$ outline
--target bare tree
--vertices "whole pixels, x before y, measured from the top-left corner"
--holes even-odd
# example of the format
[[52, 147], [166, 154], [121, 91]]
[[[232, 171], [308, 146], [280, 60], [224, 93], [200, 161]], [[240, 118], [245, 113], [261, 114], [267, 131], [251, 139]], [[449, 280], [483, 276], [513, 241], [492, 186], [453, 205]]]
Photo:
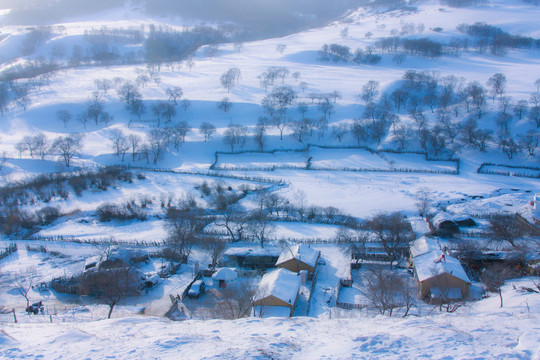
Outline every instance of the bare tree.
[[35, 155], [39, 157], [42, 161], [48, 153], [49, 151], [49, 143], [47, 137], [42, 133], [40, 133], [32, 137], [32, 146], [34, 150]]
[[484, 284], [487, 290], [491, 292], [495, 292], [499, 294], [500, 300], [500, 307], [503, 307], [502, 287], [504, 284], [505, 280], [511, 277], [511, 269], [507, 265], [499, 263], [495, 263], [489, 267], [484, 269], [481, 275], [480, 279]]
[[252, 213], [248, 220], [247, 232], [260, 242], [261, 247], [263, 247], [272, 231], [273, 231], [274, 225], [271, 221], [270, 217], [265, 212], [261, 211], [256, 212]]
[[209, 236], [202, 239], [202, 244], [203, 248], [204, 248], [210, 252], [211, 260], [210, 268], [214, 270], [216, 266], [226, 248], [226, 243], [223, 239], [216, 237]]
[[128, 139], [120, 129], [116, 128], [112, 129], [108, 132], [109, 137], [112, 142], [113, 148], [117, 156], [122, 156], [122, 163], [124, 160], [125, 154], [130, 148], [130, 144]]
[[427, 188], [422, 188], [416, 192], [415, 196], [416, 200], [415, 204], [419, 212], [419, 215], [425, 218], [427, 218], [433, 199], [431, 195], [431, 190]]
[[290, 123], [288, 120], [278, 116], [272, 116], [270, 120], [270, 124], [271, 124], [277, 128], [280, 132], [280, 140], [283, 140], [283, 133], [286, 128], [289, 127]]
[[37, 275], [35, 269], [29, 269], [26, 271], [22, 271], [18, 273], [13, 275], [8, 281], [11, 286], [16, 290], [16, 292], [26, 300], [26, 304], [27, 308], [30, 305], [29, 294], [30, 291], [37, 282], [36, 275]]
[[410, 223], [406, 221], [401, 211], [389, 214], [380, 214], [373, 217], [366, 224], [375, 235], [378, 241], [383, 248], [390, 260], [390, 269], [392, 269], [394, 261], [400, 258], [404, 255], [406, 249], [414, 236]]
[[127, 136], [127, 141], [131, 150], [132, 156], [132, 161], [135, 161], [136, 154], [138, 153], [142, 144], [142, 139], [139, 135], [131, 134]]
[[141, 99], [142, 97], [138, 90], [137, 86], [129, 82], [126, 82], [122, 85], [121, 85], [117, 91], [119, 97], [121, 101], [125, 102], [128, 106], [133, 101], [136, 99]]
[[162, 156], [164, 152], [169, 144], [169, 137], [166, 131], [162, 129], [152, 129], [147, 135], [147, 141], [149, 148], [153, 155], [153, 161], [155, 165]]
[[166, 93], [169, 97], [169, 101], [173, 101], [174, 105], [177, 105], [177, 100], [181, 98], [183, 96], [183, 92], [182, 88], [178, 86], [173, 86], [175, 87], [171, 87], [167, 88]]
[[221, 290], [221, 297], [216, 303], [214, 311], [216, 318], [232, 320], [250, 316], [252, 307], [253, 298], [256, 292], [256, 288], [254, 284], [246, 280]]
[[241, 76], [241, 72], [240, 69], [236, 68], [230, 68], [228, 71], [223, 74], [220, 78], [220, 82], [221, 84], [227, 91], [229, 93], [231, 89], [235, 87], [238, 83]]
[[104, 303], [109, 306], [109, 310], [107, 318], [111, 318], [114, 308], [124, 297], [137, 294], [139, 289], [140, 281], [138, 274], [134, 269], [124, 264], [120, 266], [108, 268], [97, 271], [85, 273], [81, 280], [81, 288], [85, 294], [96, 296], [99, 299]]
[[240, 145], [242, 148], [245, 144], [248, 131], [247, 127], [237, 124], [230, 124], [224, 134], [224, 142], [231, 147], [231, 151], [235, 151], [234, 150], [235, 145]]
[[142, 116], [146, 111], [146, 107], [144, 103], [141, 99], [137, 98], [132, 100], [131, 101], [130, 103], [126, 105], [126, 107], [130, 114], [136, 116], [140, 120]]
[[166, 246], [177, 259], [181, 262], [187, 261], [193, 246], [201, 241], [203, 232], [206, 227], [215, 220], [211, 217], [206, 215], [197, 205], [186, 202], [178, 208], [171, 207], [167, 209], [167, 226], [168, 236], [166, 240]]
[[521, 238], [526, 234], [526, 229], [516, 215], [495, 214], [490, 216], [488, 230], [493, 240], [501, 242], [505, 242], [509, 243], [512, 247], [516, 249], [517, 247], [516, 241]]
[[362, 91], [360, 95], [360, 97], [364, 102], [364, 103], [367, 107], [367, 104], [374, 102], [379, 93], [379, 82], [377, 81], [371, 80], [362, 87]]
[[227, 112], [230, 110], [233, 104], [230, 101], [228, 97], [225, 97], [218, 103], [217, 108], [220, 110], [226, 113]]
[[284, 54], [283, 53], [287, 47], [287, 45], [282, 43], [280, 43], [276, 45], [276, 52], [277, 50], [280, 54]]
[[80, 154], [83, 145], [82, 140], [83, 140], [83, 136], [79, 134], [72, 134], [65, 137], [59, 137], [55, 139], [52, 145], [52, 148], [60, 153], [64, 160], [65, 166], [69, 167], [73, 158]]
[[259, 117], [258, 122], [255, 128], [254, 136], [254, 140], [255, 142], [258, 146], [261, 151], [265, 150], [264, 149], [265, 138], [266, 130], [268, 123], [268, 119], [264, 117]]
[[521, 120], [523, 116], [527, 113], [528, 109], [528, 101], [526, 100], [519, 100], [513, 107], [513, 111], [515, 116], [518, 117], [519, 120]]
[[212, 124], [208, 122], [202, 122], [199, 128], [200, 133], [204, 135], [204, 140], [205, 142], [211, 139], [212, 135], [216, 132], [216, 127]]
[[495, 100], [496, 96], [502, 97], [505, 91], [506, 83], [506, 77], [504, 74], [500, 73], [496, 73], [488, 79], [487, 84], [487, 85], [491, 87], [491, 92], [493, 99], [493, 103]]
[[520, 147], [526, 149], [529, 156], [534, 156], [536, 149], [539, 147], [540, 143], [540, 135], [535, 131], [531, 129], [531, 130], [526, 131], [528, 132], [524, 134], [519, 136], [519, 143]]
[[403, 284], [402, 280], [396, 272], [385, 270], [380, 267], [370, 270], [364, 277], [366, 287], [364, 293], [370, 304], [374, 307], [383, 315], [388, 311], [389, 316], [392, 316], [393, 310], [399, 306], [399, 301], [397, 298]]
[[72, 114], [69, 111], [65, 110], [58, 110], [56, 114], [58, 120], [62, 122], [65, 128], [69, 127], [68, 126], [69, 121], [70, 122], [72, 118]]

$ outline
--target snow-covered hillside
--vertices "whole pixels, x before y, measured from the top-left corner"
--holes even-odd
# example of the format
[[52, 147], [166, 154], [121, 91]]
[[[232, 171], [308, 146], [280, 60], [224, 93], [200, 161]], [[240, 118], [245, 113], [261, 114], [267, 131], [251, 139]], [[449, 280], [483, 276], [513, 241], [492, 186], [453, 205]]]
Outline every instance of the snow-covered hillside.
[[[474, 218], [475, 226], [444, 242], [444, 247], [457, 252], [464, 241], [485, 251], [502, 253], [517, 250], [504, 241], [494, 242], [486, 231], [491, 214], [518, 214], [533, 224], [537, 211], [534, 195], [540, 193], [540, 103], [540, 7], [518, 0], [495, 0], [459, 9], [431, 0], [388, 10], [381, 4], [355, 10], [324, 26], [278, 38], [240, 42], [221, 23], [199, 24], [175, 17], [147, 18], [137, 10], [119, 10], [101, 15], [104, 21], [83, 17], [47, 28], [0, 27], [0, 230], [0, 251], [15, 241], [20, 251], [0, 260], [0, 327], [0, 358], [103, 358], [308, 359], [501, 358], [540, 359], [539, 293], [522, 291], [538, 278], [510, 279], [503, 288], [504, 308], [495, 294], [481, 299], [477, 273], [472, 286], [475, 299], [449, 314], [421, 301], [407, 318], [377, 315], [373, 309], [345, 310], [336, 308], [341, 279], [350, 275], [350, 250], [342, 242], [343, 231], [358, 230], [360, 241], [367, 241], [364, 219], [400, 211], [411, 227], [411, 235], [420, 237], [434, 228], [419, 211], [419, 193], [429, 194], [427, 211], [450, 218]], [[179, 207], [204, 212], [207, 235], [226, 238], [228, 248], [260, 247], [278, 253], [295, 243], [308, 243], [323, 252], [317, 281], [303, 287], [301, 310], [308, 315], [285, 319], [195, 320], [213, 318], [193, 310], [192, 320], [173, 322], [161, 317], [201, 270], [211, 263], [209, 245], [195, 246], [175, 276], [165, 277], [145, 295], [124, 297], [108, 321], [106, 306], [90, 296], [66, 295], [49, 289], [29, 289], [31, 300], [45, 300], [48, 315], [26, 316], [24, 300], [14, 287], [13, 277], [37, 279], [41, 282], [81, 275], [87, 259], [110, 251], [111, 244], [142, 248], [155, 257], [137, 270], [154, 275], [168, 267], [159, 251], [169, 237], [171, 215]], [[195, 50], [166, 62], [148, 55], [148, 38], [181, 39], [194, 37]], [[406, 41], [442, 44], [443, 52], [429, 57], [405, 48]], [[506, 41], [520, 43], [497, 48], [492, 37], [475, 37], [473, 29], [495, 32]], [[265, 205], [268, 233], [260, 235], [250, 228]], [[239, 238], [229, 237], [227, 211], [235, 212], [232, 222], [239, 225]], [[102, 210], [114, 208], [133, 211], [122, 218], [106, 218]], [[210, 280], [208, 303], [219, 300], [220, 288]], [[524, 261], [540, 258], [537, 247], [526, 254], [515, 252]], [[261, 272], [243, 271], [249, 281], [261, 280]], [[200, 307], [211, 312], [211, 306], [195, 300], [185, 308]], [[70, 155], [62, 147], [62, 140], [76, 142]], [[539, 238], [532, 232], [524, 241], [537, 246]], [[505, 80], [498, 90], [493, 84], [497, 74]], [[227, 86], [224, 75], [237, 74]], [[11, 308], [21, 321], [13, 325]], [[49, 65], [55, 72], [39, 74]]]
[[434, 314], [432, 307], [424, 307], [421, 317], [391, 318], [344, 311], [332, 311], [331, 318], [247, 319], [231, 321], [187, 321], [179, 323], [152, 317], [134, 317], [79, 323], [3, 325], [0, 335], [0, 355], [5, 359], [32, 358], [42, 356], [46, 358], [79, 359], [83, 353], [92, 358], [113, 357], [119, 359], [146, 358], [174, 359], [180, 356], [184, 359], [358, 359], [362, 358], [371, 359], [469, 359], [474, 358], [505, 359], [509, 358], [536, 359], [540, 356], [538, 314], [540, 307], [538, 294], [529, 294], [516, 291], [512, 287], [529, 286], [528, 280], [506, 284], [504, 291], [507, 306], [499, 310], [497, 295], [469, 305], [451, 314]]

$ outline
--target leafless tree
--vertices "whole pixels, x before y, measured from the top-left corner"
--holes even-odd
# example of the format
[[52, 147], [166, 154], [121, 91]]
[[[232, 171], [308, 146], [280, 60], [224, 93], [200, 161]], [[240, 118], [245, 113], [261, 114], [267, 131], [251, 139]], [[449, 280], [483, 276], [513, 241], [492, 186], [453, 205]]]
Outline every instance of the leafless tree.
[[146, 107], [144, 103], [141, 99], [137, 98], [133, 99], [130, 103], [126, 105], [126, 107], [130, 114], [136, 116], [140, 120], [142, 116], [146, 111]]
[[276, 52], [277, 50], [280, 54], [284, 54], [283, 53], [287, 47], [287, 45], [282, 43], [280, 43], [276, 45]]
[[383, 315], [388, 311], [389, 316], [392, 316], [393, 310], [399, 306], [399, 302], [398, 295], [403, 285], [403, 281], [397, 273], [393, 271], [385, 270], [380, 267], [379, 268], [375, 268], [366, 273], [364, 279], [366, 287], [365, 286], [364, 294], [371, 305], [375, 308]]
[[528, 109], [528, 101], [526, 100], [519, 100], [513, 107], [513, 111], [515, 116], [518, 117], [519, 120], [521, 120], [523, 116], [527, 113]]
[[218, 103], [217, 108], [220, 110], [226, 113], [227, 112], [230, 110], [233, 104], [230, 101], [228, 97], [225, 97]]
[[130, 144], [128, 139], [120, 129], [116, 128], [108, 131], [109, 138], [112, 142], [113, 148], [117, 156], [122, 156], [122, 163], [124, 160], [125, 154], [130, 148]]
[[360, 95], [360, 97], [364, 102], [364, 103], [367, 107], [367, 104], [374, 102], [379, 93], [379, 83], [378, 81], [370, 80], [362, 87], [362, 91]]
[[142, 144], [142, 139], [139, 135], [131, 134], [127, 136], [127, 141], [132, 154], [132, 161], [135, 161], [135, 158], [139, 151]]
[[177, 105], [177, 100], [181, 98], [183, 94], [183, 92], [182, 88], [178, 86], [173, 86], [175, 87], [171, 87], [167, 88], [166, 93], [169, 97], [169, 101], [173, 101], [174, 105]]
[[230, 124], [224, 134], [224, 142], [231, 147], [231, 151], [235, 151], [234, 150], [235, 145], [240, 145], [242, 148], [245, 144], [248, 131], [246, 126], [235, 124]]
[[374, 234], [386, 253], [390, 260], [390, 269], [392, 269], [394, 261], [402, 257], [414, 235], [410, 223], [406, 220], [401, 212], [397, 212], [389, 214], [379, 214], [371, 218], [367, 223], [368, 227]]
[[502, 287], [505, 281], [512, 276], [512, 272], [510, 268], [506, 265], [501, 263], [496, 263], [483, 270], [480, 279], [484, 284], [487, 290], [491, 292], [495, 292], [499, 294], [500, 300], [500, 307], [502, 308], [503, 306]]
[[520, 147], [526, 149], [529, 156], [534, 156], [536, 149], [539, 147], [540, 143], [540, 135], [535, 131], [531, 129], [532, 130], [528, 130], [525, 134], [519, 136], [519, 143]]
[[507, 242], [515, 249], [517, 249], [516, 241], [524, 236], [527, 232], [525, 227], [516, 215], [506, 214], [495, 214], [490, 216], [488, 230], [493, 240], [500, 242]]
[[181, 262], [186, 261], [189, 256], [194, 245], [201, 242], [203, 232], [207, 225], [213, 222], [213, 218], [204, 214], [204, 211], [194, 204], [190, 205], [187, 203], [178, 208], [171, 207], [167, 209], [167, 226], [168, 236], [166, 240], [166, 246]]
[[13, 275], [8, 281], [11, 286], [16, 290], [16, 292], [26, 300], [26, 304], [27, 308], [30, 305], [29, 294], [30, 291], [36, 283], [38, 281], [36, 277], [37, 275], [35, 269], [27, 269], [29, 270], [19, 272], [19, 273]]
[[220, 82], [221, 84], [227, 91], [229, 93], [231, 89], [235, 87], [238, 83], [241, 76], [241, 72], [240, 69], [236, 68], [230, 68], [228, 71], [223, 74], [220, 78]]
[[63, 158], [66, 166], [69, 167], [73, 158], [80, 154], [83, 145], [82, 140], [83, 140], [83, 136], [79, 134], [72, 134], [65, 137], [59, 137], [55, 139], [52, 145], [52, 149], [59, 152]]
[[216, 266], [226, 248], [226, 243], [223, 239], [216, 237], [207, 236], [201, 240], [203, 248], [204, 248], [210, 252], [211, 260], [210, 268], [214, 270]]
[[426, 188], [422, 188], [416, 192], [415, 196], [416, 200], [415, 204], [419, 212], [420, 216], [424, 217], [425, 219], [428, 215], [431, 207], [431, 203], [433, 202], [432, 193], [430, 189]]
[[162, 156], [169, 144], [169, 137], [166, 131], [162, 129], [152, 129], [147, 135], [147, 142], [149, 149], [153, 155], [153, 161], [155, 165]]
[[274, 225], [267, 213], [260, 211], [258, 211], [251, 214], [248, 219], [247, 228], [247, 232], [260, 242], [261, 247], [263, 247], [272, 231], [273, 231]]
[[208, 122], [202, 122], [199, 128], [200, 133], [204, 135], [204, 140], [205, 142], [211, 139], [212, 135], [216, 132], [216, 127], [212, 124]]
[[69, 121], [70, 122], [72, 118], [72, 114], [69, 111], [65, 110], [58, 110], [56, 114], [58, 120], [62, 122], [65, 128], [69, 127], [68, 126]]
[[221, 297], [216, 303], [214, 310], [214, 315], [218, 318], [232, 320], [250, 316], [252, 307], [252, 299], [256, 292], [256, 287], [251, 283], [246, 280], [238, 283], [221, 290]]
[[89, 272], [84, 274], [81, 280], [81, 289], [86, 294], [95, 296], [105, 304], [109, 306], [109, 310], [107, 318], [110, 318], [115, 307], [124, 297], [137, 294], [140, 283], [139, 277], [136, 271], [132, 268], [126, 265], [117, 267], [113, 267], [93, 272]]
[[259, 117], [254, 133], [254, 140], [255, 142], [258, 146], [261, 151], [265, 150], [264, 149], [265, 139], [266, 130], [268, 125], [268, 119], [264, 117]]
[[495, 100], [496, 96], [502, 97], [505, 91], [506, 83], [506, 77], [504, 74], [500, 73], [496, 73], [488, 79], [487, 84], [487, 85], [491, 87], [491, 92], [493, 99], [493, 103]]

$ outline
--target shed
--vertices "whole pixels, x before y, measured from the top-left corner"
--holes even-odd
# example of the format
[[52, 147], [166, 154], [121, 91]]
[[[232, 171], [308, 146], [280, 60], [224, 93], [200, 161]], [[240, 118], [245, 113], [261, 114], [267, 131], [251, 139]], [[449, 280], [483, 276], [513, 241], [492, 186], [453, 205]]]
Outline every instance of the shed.
[[257, 247], [239, 247], [235, 246], [226, 250], [220, 262], [220, 265], [226, 267], [236, 267], [244, 269], [261, 270], [266, 270], [271, 268], [275, 268], [276, 261], [278, 260], [281, 251], [275, 247], [269, 247], [265, 248]]
[[299, 244], [283, 250], [276, 263], [277, 267], [289, 270], [293, 272], [298, 272], [302, 270], [306, 270], [311, 273], [314, 273], [320, 256], [320, 252], [304, 244]]
[[264, 275], [260, 282], [256, 293], [253, 299], [253, 306], [257, 308], [256, 313], [263, 314], [266, 307], [270, 312], [273, 309], [285, 307], [289, 309], [289, 316], [292, 316], [296, 303], [301, 280], [299, 274], [290, 271], [286, 269], [276, 269]]
[[446, 213], [439, 213], [431, 220], [436, 229], [443, 233], [450, 234], [459, 233], [459, 226], [453, 217]]
[[234, 281], [237, 279], [237, 275], [236, 271], [230, 268], [219, 268], [212, 276], [213, 280], [218, 281], [219, 283], [219, 287], [223, 287], [222, 288], [226, 287], [226, 284]]
[[460, 262], [458, 259], [443, 253], [439, 250], [432, 250], [413, 258], [415, 278], [418, 284], [419, 290], [419, 297], [423, 299], [428, 298], [432, 300], [441, 300], [446, 301], [467, 299], [469, 295], [469, 289], [471, 282]]

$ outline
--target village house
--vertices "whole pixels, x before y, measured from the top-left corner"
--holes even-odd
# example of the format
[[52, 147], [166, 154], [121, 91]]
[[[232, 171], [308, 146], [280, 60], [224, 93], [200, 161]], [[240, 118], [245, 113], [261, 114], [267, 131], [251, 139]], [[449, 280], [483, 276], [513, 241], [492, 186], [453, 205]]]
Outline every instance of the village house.
[[286, 269], [276, 269], [264, 275], [260, 282], [256, 293], [253, 299], [254, 312], [255, 316], [292, 316], [295, 308], [301, 281], [299, 274], [290, 271]]
[[271, 247], [264, 248], [258, 247], [232, 247], [226, 250], [220, 262], [220, 266], [225, 267], [230, 267], [253, 270], [265, 270], [276, 267], [276, 262], [279, 258], [280, 252], [279, 248]]
[[305, 270], [312, 274], [315, 272], [320, 255], [320, 251], [315, 250], [304, 244], [288, 247], [283, 250], [276, 263], [277, 267], [289, 270], [293, 272], [298, 272]]
[[431, 301], [451, 301], [464, 300], [468, 299], [471, 282], [459, 260], [458, 259], [444, 253], [433, 239], [422, 237], [411, 244], [411, 256], [414, 268], [414, 275], [418, 285], [419, 297], [422, 299], [428, 299]]

